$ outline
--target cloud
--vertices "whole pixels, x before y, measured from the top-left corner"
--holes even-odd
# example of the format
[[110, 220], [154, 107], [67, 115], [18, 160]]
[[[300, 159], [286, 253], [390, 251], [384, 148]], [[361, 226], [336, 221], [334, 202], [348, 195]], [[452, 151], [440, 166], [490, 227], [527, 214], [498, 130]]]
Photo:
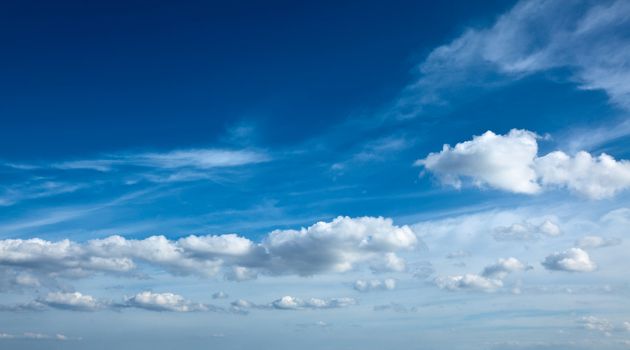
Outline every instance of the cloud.
[[485, 267], [480, 274], [473, 274], [469, 273], [461, 275], [442, 276], [438, 277], [434, 280], [435, 284], [440, 288], [454, 291], [459, 290], [466, 290], [492, 292], [497, 290], [503, 287], [503, 280], [512, 272], [527, 270], [531, 268], [514, 257], [505, 258], [501, 258], [495, 263]]
[[447, 254], [446, 257], [448, 259], [457, 259], [466, 258], [471, 256], [471, 253], [467, 251], [460, 250], [456, 250]]
[[494, 239], [498, 241], [521, 241], [538, 239], [541, 234], [546, 236], [553, 237], [561, 235], [562, 231], [556, 223], [546, 218], [541, 224], [534, 224], [529, 222], [515, 223], [509, 226], [500, 226], [495, 228], [493, 235]]
[[500, 259], [494, 264], [485, 267], [482, 273], [482, 276], [488, 278], [494, 278], [501, 279], [506, 278], [508, 274], [516, 271], [520, 271], [528, 269], [529, 267], [521, 262], [515, 258], [511, 257], [506, 259]]
[[0, 340], [26, 339], [33, 340], [54, 340], [58, 341], [75, 340], [80, 340], [80, 338], [72, 338], [60, 333], [53, 335], [35, 332], [25, 332], [21, 334], [17, 334], [5, 333], [0, 332]]
[[431, 153], [425, 158], [417, 161], [416, 164], [435, 174], [444, 183], [460, 189], [462, 185], [461, 177], [471, 178], [477, 186], [488, 185], [492, 187], [512, 192], [532, 194], [540, 192], [540, 186], [536, 180], [536, 174], [531, 165], [538, 151], [537, 135], [529, 131], [512, 129], [507, 135], [498, 135], [488, 131], [480, 136], [474, 136], [472, 140], [460, 143], [452, 148], [446, 144], [440, 153]]
[[575, 246], [581, 248], [597, 248], [608, 247], [618, 245], [622, 243], [622, 239], [618, 238], [606, 238], [598, 236], [586, 236], [581, 238], [575, 242]]
[[454, 291], [457, 290], [470, 290], [491, 292], [503, 287], [503, 282], [498, 279], [488, 278], [475, 274], [466, 274], [462, 275], [456, 275], [436, 278], [435, 283], [440, 288]]
[[107, 304], [89, 295], [85, 295], [78, 292], [53, 292], [48, 294], [43, 298], [38, 299], [37, 302], [53, 308], [77, 311], [95, 311], [103, 308], [107, 306]]
[[391, 278], [386, 278], [388, 279], [380, 280], [376, 279], [366, 280], [359, 279], [354, 282], [353, 287], [356, 290], [360, 292], [366, 292], [380, 290], [394, 290], [396, 287], [396, 280]]
[[180, 295], [172, 293], [156, 293], [148, 291], [143, 291], [128, 299], [124, 302], [123, 306], [143, 309], [152, 311], [169, 312], [185, 312], [208, 311], [212, 308], [207, 305], [199, 303], [195, 303], [185, 299]]
[[113, 170], [118, 167], [139, 167], [159, 169], [179, 169], [186, 168], [206, 170], [213, 168], [238, 166], [243, 165], [264, 162], [269, 160], [269, 156], [259, 151], [247, 150], [205, 149], [189, 149], [187, 150], [178, 150], [160, 153], [151, 153], [117, 154], [102, 158], [94, 159], [67, 161], [56, 163], [51, 167], [66, 170], [92, 170], [104, 172]]
[[568, 71], [570, 80], [574, 82], [583, 90], [603, 90], [613, 103], [625, 109], [630, 109], [630, 87], [626, 82], [630, 80], [630, 71], [627, 58], [630, 51], [630, 39], [625, 35], [630, 29], [630, 4], [625, 0], [609, 1], [578, 1], [562, 2], [539, 0], [524, 0], [517, 3], [512, 9], [500, 16], [494, 24], [486, 28], [469, 29], [451, 42], [433, 50], [419, 67], [421, 74], [417, 82], [407, 89], [404, 104], [419, 106], [443, 102], [444, 95], [463, 87], [489, 87], [541, 72], [562, 69]]
[[127, 239], [121, 236], [111, 236], [81, 243], [65, 240], [54, 242], [37, 238], [0, 240], [0, 267], [20, 272], [30, 273], [35, 279], [39, 276], [75, 278], [90, 276], [96, 273], [130, 274], [138, 270], [139, 264], [157, 267], [176, 275], [214, 276], [224, 270], [226, 279], [240, 281], [255, 278], [258, 274], [311, 276], [317, 274], [349, 271], [358, 266], [369, 266], [374, 272], [400, 271], [405, 269], [405, 261], [395, 252], [413, 249], [419, 241], [408, 226], [395, 226], [391, 220], [380, 217], [339, 217], [329, 222], [319, 222], [309, 227], [298, 230], [275, 230], [256, 243], [244, 237], [233, 234], [183, 237], [177, 240], [170, 240], [163, 236], [151, 236], [144, 239]]
[[215, 292], [212, 296], [213, 299], [226, 299], [230, 296], [228, 294], [222, 291], [218, 291], [220, 292]]
[[574, 272], [590, 272], [595, 270], [597, 266], [590, 258], [587, 252], [579, 248], [571, 248], [563, 252], [557, 252], [546, 257], [542, 264], [546, 269], [551, 270]]
[[435, 175], [444, 184], [458, 188], [462, 188], [462, 179], [469, 179], [478, 187], [489, 187], [513, 193], [536, 194], [547, 188], [566, 188], [574, 192], [592, 199], [602, 199], [611, 197], [622, 191], [630, 188], [630, 160], [617, 160], [606, 154], [595, 157], [584, 151], [579, 152], [573, 157], [559, 150], [538, 158], [537, 135], [530, 131], [512, 129], [507, 135], [498, 135], [489, 131], [468, 141], [456, 144], [454, 148], [446, 144], [439, 153], [431, 153], [425, 158], [419, 160], [415, 163]]
[[585, 329], [589, 330], [598, 331], [606, 333], [613, 332], [614, 328], [613, 324], [609, 320], [592, 316], [586, 316], [579, 319], [578, 323], [582, 324]]
[[258, 304], [248, 301], [240, 299], [231, 303], [232, 307], [238, 310], [251, 309], [261, 309], [292, 310], [317, 309], [327, 309], [344, 308], [350, 306], [356, 305], [357, 301], [353, 298], [332, 298], [328, 299], [314, 298], [303, 299], [291, 296], [284, 296], [266, 304]]

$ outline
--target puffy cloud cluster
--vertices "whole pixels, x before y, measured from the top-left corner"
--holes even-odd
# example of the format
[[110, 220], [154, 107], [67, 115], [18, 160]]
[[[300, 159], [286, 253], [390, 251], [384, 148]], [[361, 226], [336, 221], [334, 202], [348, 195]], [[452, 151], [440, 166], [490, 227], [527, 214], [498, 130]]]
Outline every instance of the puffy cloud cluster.
[[329, 299], [313, 298], [303, 299], [291, 296], [284, 296], [266, 304], [258, 304], [248, 301], [240, 299], [231, 303], [232, 307], [237, 310], [256, 309], [267, 309], [290, 310], [317, 309], [327, 309], [342, 308], [358, 304], [354, 298], [333, 298]]
[[456, 275], [443, 277], [439, 277], [435, 280], [436, 284], [439, 288], [451, 290], [460, 290], [465, 289], [483, 291], [493, 291], [503, 286], [503, 282], [498, 279], [487, 278], [476, 274], [465, 274], [463, 275]]
[[505, 135], [499, 135], [489, 131], [468, 141], [456, 144], [454, 148], [446, 144], [439, 153], [430, 153], [426, 158], [418, 160], [415, 164], [420, 165], [437, 176], [442, 183], [458, 188], [462, 187], [462, 179], [470, 179], [478, 187], [486, 186], [514, 193], [535, 194], [547, 188], [555, 187], [566, 188], [574, 192], [592, 199], [608, 198], [630, 187], [630, 162], [626, 160], [617, 160], [606, 154], [595, 157], [581, 150], [574, 157], [558, 150], [538, 158], [537, 135], [531, 131], [514, 129]]
[[79, 277], [99, 272], [116, 273], [128, 273], [137, 269], [140, 263], [161, 268], [174, 274], [193, 274], [203, 276], [214, 276], [223, 269], [227, 270], [225, 278], [238, 281], [256, 278], [259, 273], [270, 275], [282, 275], [293, 274], [304, 276], [330, 272], [345, 272], [362, 263], [376, 271], [400, 271], [405, 269], [405, 261], [395, 253], [414, 248], [418, 241], [415, 235], [408, 226], [397, 226], [389, 219], [378, 217], [339, 217], [329, 222], [320, 222], [299, 230], [275, 230], [268, 235], [258, 244], [244, 237], [233, 234], [183, 237], [177, 240], [170, 240], [163, 236], [153, 236], [143, 239], [129, 239], [119, 236], [115, 236], [79, 243], [68, 240], [54, 242], [36, 238], [0, 240], [0, 266], [18, 271], [48, 276]]
[[540, 224], [534, 224], [529, 222], [515, 223], [509, 226], [502, 226], [495, 228], [495, 232], [493, 234], [494, 239], [498, 241], [511, 241], [532, 240], [537, 239], [541, 235], [552, 237], [558, 236], [562, 234], [562, 231], [558, 225], [549, 219], [548, 219]]
[[598, 266], [591, 259], [588, 253], [580, 248], [571, 248], [563, 252], [556, 252], [546, 257], [542, 264], [546, 269], [551, 270], [574, 272], [590, 272], [595, 270]]
[[380, 290], [394, 290], [396, 287], [396, 280], [392, 278], [386, 278], [388, 279], [380, 280], [376, 279], [366, 280], [361, 279], [354, 281], [353, 288], [358, 291], [363, 292], [373, 291]]
[[132, 307], [154, 311], [177, 312], [209, 311], [210, 307], [204, 304], [191, 302], [180, 295], [172, 293], [156, 293], [148, 291], [143, 291], [127, 299], [123, 305], [127, 307]]
[[98, 300], [92, 296], [83, 294], [78, 292], [54, 292], [48, 294], [43, 298], [38, 299], [37, 302], [53, 308], [77, 311], [95, 311], [103, 308], [107, 306], [107, 303]]
[[503, 287], [503, 281], [509, 274], [513, 272], [526, 270], [530, 268], [515, 258], [512, 257], [504, 259], [500, 259], [495, 263], [484, 268], [481, 274], [473, 274], [469, 273], [461, 275], [443, 276], [437, 277], [434, 281], [439, 288], [455, 291], [456, 290], [467, 290], [491, 292]]
[[509, 274], [516, 271], [520, 271], [531, 268], [515, 258], [511, 257], [506, 259], [500, 259], [494, 264], [488, 266], [483, 269], [482, 276], [489, 278], [496, 278], [501, 279], [505, 278]]

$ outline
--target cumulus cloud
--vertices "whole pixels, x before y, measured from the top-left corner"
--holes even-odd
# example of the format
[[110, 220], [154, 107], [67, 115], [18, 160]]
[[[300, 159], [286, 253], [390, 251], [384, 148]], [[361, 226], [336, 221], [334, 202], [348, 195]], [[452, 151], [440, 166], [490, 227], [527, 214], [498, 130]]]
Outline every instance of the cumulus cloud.
[[558, 225], [549, 219], [548, 219], [540, 224], [535, 224], [528, 222], [517, 223], [507, 226], [500, 226], [495, 228], [493, 235], [494, 239], [498, 241], [518, 241], [538, 239], [541, 235], [552, 237], [558, 236], [562, 234], [562, 231]]
[[475, 274], [466, 274], [462, 275], [457, 275], [441, 277], [436, 278], [435, 283], [439, 288], [451, 290], [464, 290], [468, 289], [471, 290], [491, 292], [503, 287], [503, 282], [499, 279], [488, 278]]
[[367, 280], [360, 279], [355, 281], [353, 285], [353, 288], [358, 291], [363, 292], [373, 291], [380, 290], [392, 290], [396, 288], [396, 280], [391, 278], [386, 279], [382, 280], [375, 279]]
[[237, 310], [256, 309], [298, 310], [311, 309], [327, 309], [342, 308], [358, 304], [354, 298], [332, 298], [328, 299], [314, 298], [303, 299], [291, 296], [284, 296], [269, 303], [263, 304], [257, 304], [243, 299], [239, 299], [231, 303], [232, 307]]
[[469, 273], [461, 275], [443, 276], [437, 277], [434, 282], [440, 288], [454, 291], [457, 290], [467, 290], [491, 292], [503, 287], [503, 280], [512, 272], [527, 270], [531, 268], [514, 257], [500, 259], [495, 263], [484, 268], [481, 274], [473, 274]]
[[125, 300], [123, 306], [143, 309], [152, 311], [169, 312], [184, 312], [205, 311], [209, 311], [211, 307], [204, 304], [192, 302], [177, 294], [171, 293], [156, 293], [148, 291], [143, 291]]
[[595, 270], [597, 266], [590, 258], [588, 253], [580, 248], [571, 248], [563, 252], [557, 252], [546, 257], [542, 264], [546, 269], [551, 270], [574, 272], [590, 272]]
[[95, 311], [103, 308], [107, 306], [107, 303], [98, 300], [92, 296], [83, 294], [78, 292], [54, 292], [46, 294], [46, 296], [37, 300], [40, 303], [53, 308], [77, 311]]
[[619, 238], [606, 238], [599, 236], [586, 236], [581, 238], [575, 242], [575, 246], [582, 248], [597, 248], [608, 247], [618, 245], [622, 243], [622, 240]]
[[494, 264], [488, 266], [483, 269], [482, 276], [489, 278], [496, 278], [501, 279], [506, 278], [508, 274], [516, 271], [520, 271], [525, 270], [531, 268], [517, 259], [512, 257], [505, 259], [500, 259]]
[[[0, 267], [30, 274], [35, 278], [39, 275], [49, 276], [76, 277], [88, 276], [95, 273], [129, 273], [137, 270], [140, 265], [149, 265], [161, 268], [173, 274], [208, 276], [213, 276], [224, 270], [226, 279], [240, 281], [256, 278], [257, 274], [310, 276], [315, 274], [348, 271], [360, 265], [368, 267], [376, 272], [401, 271], [405, 269], [405, 261], [395, 253], [415, 248], [418, 239], [408, 226], [397, 226], [389, 219], [378, 217], [339, 217], [329, 222], [320, 222], [299, 230], [274, 230], [258, 243], [234, 234], [183, 237], [177, 240], [171, 240], [163, 236], [151, 236], [144, 239], [127, 239], [121, 236], [112, 236], [80, 243], [66, 240], [54, 242], [36, 238], [0, 240]], [[21, 282], [28, 283], [24, 276]]]
[[514, 129], [505, 135], [498, 135], [490, 131], [454, 146], [444, 145], [442, 151], [430, 154], [425, 158], [419, 160], [415, 163], [435, 175], [443, 184], [461, 188], [463, 179], [470, 179], [474, 185], [481, 187], [485, 186], [514, 193], [535, 194], [549, 188], [564, 188], [592, 199], [602, 199], [611, 197], [620, 192], [630, 188], [630, 162], [626, 160], [617, 160], [606, 154], [595, 157], [586, 152], [582, 151], [572, 156], [558, 150], [538, 158], [537, 135], [531, 131]]
[[630, 71], [627, 58], [630, 51], [630, 41], [626, 34], [630, 28], [630, 4], [625, 0], [609, 1], [576, 1], [562, 2], [539, 0], [524, 0], [519, 2], [492, 25], [486, 28], [469, 29], [451, 42], [432, 51], [420, 66], [420, 79], [409, 88], [406, 95], [407, 103], [417, 106], [441, 102], [448, 90], [465, 86], [492, 86], [500, 82], [515, 80], [531, 74], [558, 69], [566, 69], [570, 75], [569, 79], [585, 90], [601, 90], [607, 93], [612, 103], [630, 110], [630, 87], [626, 82], [630, 80]]

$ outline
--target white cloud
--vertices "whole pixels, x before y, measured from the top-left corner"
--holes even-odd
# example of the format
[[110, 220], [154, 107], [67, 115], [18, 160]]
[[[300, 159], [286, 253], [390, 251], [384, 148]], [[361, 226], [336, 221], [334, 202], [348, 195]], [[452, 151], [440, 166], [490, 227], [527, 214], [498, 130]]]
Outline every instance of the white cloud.
[[525, 130], [512, 129], [507, 135], [498, 135], [488, 131], [480, 136], [474, 136], [472, 140], [460, 143], [452, 148], [446, 144], [440, 153], [431, 153], [425, 158], [417, 161], [416, 165], [422, 165], [427, 170], [432, 172], [444, 183], [458, 188], [462, 186], [461, 177], [472, 178], [477, 186], [488, 185], [492, 187], [512, 192], [532, 194], [540, 191], [540, 186], [536, 180], [536, 174], [532, 166], [538, 150], [536, 134]]
[[177, 169], [186, 168], [206, 170], [212, 168], [236, 166], [263, 162], [269, 160], [269, 156], [261, 152], [250, 150], [203, 149], [190, 149], [186, 150], [178, 150], [161, 153], [156, 153], [117, 154], [98, 159], [91, 159], [60, 162], [53, 165], [54, 168], [70, 170], [85, 169], [100, 171], [109, 171], [117, 167], [129, 166], [159, 169]]
[[553, 270], [573, 272], [590, 272], [595, 270], [597, 266], [590, 258], [587, 252], [579, 248], [571, 248], [563, 252], [557, 252], [546, 257], [542, 264], [546, 268], [549, 270]]
[[622, 240], [619, 238], [606, 238], [599, 236], [585, 236], [576, 241], [575, 245], [580, 248], [599, 248], [613, 246], [621, 244]]
[[488, 278], [475, 274], [465, 274], [463, 275], [456, 275], [436, 278], [435, 283], [439, 288], [451, 290], [471, 290], [491, 292], [503, 287], [503, 282], [498, 279]]
[[361, 292], [365, 292], [379, 290], [392, 290], [396, 288], [396, 280], [391, 278], [386, 279], [382, 280], [375, 279], [367, 280], [360, 279], [355, 281], [353, 285], [354, 289]]
[[541, 184], [547, 186], [553, 186], [564, 187], [593, 199], [609, 198], [624, 190], [630, 188], [630, 162], [626, 160], [618, 161], [606, 154], [595, 157], [582, 150], [572, 157], [560, 151], [555, 151], [537, 159], [535, 165]]
[[282, 310], [320, 309], [325, 309], [342, 308], [354, 305], [357, 303], [355, 299], [351, 298], [333, 298], [329, 299], [313, 298], [303, 299], [291, 296], [284, 296], [267, 304], [260, 305], [244, 300], [239, 300], [232, 303], [232, 305], [241, 308], [275, 309]]
[[489, 278], [503, 279], [511, 272], [526, 270], [529, 267], [514, 257], [512, 257], [505, 259], [500, 259], [494, 264], [485, 267], [482, 273], [482, 276]]
[[155, 311], [183, 312], [204, 311], [209, 311], [209, 306], [199, 303], [195, 303], [185, 299], [180, 295], [172, 293], [156, 293], [148, 291], [143, 291], [126, 300], [124, 305], [128, 307], [132, 307]]
[[213, 299], [225, 299], [229, 297], [230, 296], [226, 293], [222, 291], [218, 291], [220, 292], [215, 292], [212, 296]]
[[36, 301], [50, 307], [78, 311], [95, 311], [104, 307], [108, 305], [107, 304], [89, 295], [85, 295], [78, 292], [53, 292], [48, 294], [43, 298], [39, 299]]
[[72, 340], [78, 340], [81, 338], [71, 338], [63, 334], [58, 333], [53, 335], [35, 332], [25, 332], [21, 334], [17, 334], [5, 333], [0, 332], [0, 340], [24, 339], [43, 340], [54, 340], [61, 341]]
[[538, 239], [541, 234], [546, 236], [553, 237], [561, 235], [562, 231], [556, 223], [548, 219], [539, 224], [535, 224], [530, 222], [515, 223], [508, 226], [499, 226], [494, 229], [493, 237], [498, 241], [522, 241]]
[[177, 240], [170, 240], [163, 236], [151, 236], [144, 239], [127, 239], [121, 236], [112, 236], [80, 243], [67, 240], [53, 242], [36, 238], [0, 240], [0, 266], [20, 272], [31, 273], [34, 277], [43, 276], [80, 277], [89, 276], [95, 273], [131, 273], [143, 265], [158, 267], [174, 274], [188, 275], [213, 276], [224, 270], [226, 279], [241, 281], [256, 278], [257, 274], [276, 275], [286, 275], [295, 274], [303, 276], [325, 273], [349, 271], [357, 266], [369, 267], [376, 272], [405, 270], [405, 260], [395, 254], [400, 251], [413, 249], [418, 241], [415, 235], [408, 226], [397, 226], [389, 219], [378, 217], [363, 217], [357, 218], [339, 217], [329, 222], [319, 222], [309, 227], [298, 230], [275, 230], [258, 243], [234, 234], [184, 237]]
[[601, 199], [608, 198], [630, 187], [630, 162], [626, 160], [617, 160], [606, 154], [595, 157], [581, 150], [574, 157], [560, 151], [556, 151], [541, 157], [537, 156], [538, 147], [536, 134], [530, 131], [513, 129], [507, 135], [498, 135], [489, 131], [480, 136], [473, 136], [472, 140], [459, 143], [452, 147], [446, 144], [439, 153], [430, 153], [426, 158], [418, 160], [416, 164], [435, 174], [442, 183], [461, 189], [463, 179], [470, 179], [478, 187], [486, 186], [514, 193], [535, 194], [544, 189], [556, 187], [565, 188], [592, 199]]
[[432, 51], [420, 66], [421, 75], [418, 81], [408, 89], [408, 98], [412, 99], [411, 104], [420, 105], [440, 102], [445, 92], [456, 87], [469, 86], [491, 86], [499, 82], [517, 79], [535, 73], [557, 69], [567, 69], [570, 73], [570, 80], [576, 82], [581, 89], [605, 91], [612, 102], [626, 109], [630, 109], [630, 86], [625, 82], [630, 81], [630, 70], [628, 66], [628, 55], [630, 51], [630, 41], [626, 34], [630, 28], [630, 4], [623, 0], [599, 2], [579, 1], [563, 2], [539, 0], [523, 0], [502, 16], [489, 28], [469, 29], [450, 43], [439, 47]]
[[609, 320], [592, 316], [584, 316], [577, 321], [583, 325], [585, 329], [590, 330], [603, 332], [607, 333], [614, 330], [614, 326]]
[[473, 274], [469, 273], [461, 275], [441, 276], [436, 278], [434, 282], [439, 288], [451, 290], [468, 290], [490, 292], [495, 291], [503, 287], [503, 281], [510, 273], [529, 269], [531, 268], [512, 256], [504, 259], [502, 258], [495, 263], [485, 267], [481, 274]]

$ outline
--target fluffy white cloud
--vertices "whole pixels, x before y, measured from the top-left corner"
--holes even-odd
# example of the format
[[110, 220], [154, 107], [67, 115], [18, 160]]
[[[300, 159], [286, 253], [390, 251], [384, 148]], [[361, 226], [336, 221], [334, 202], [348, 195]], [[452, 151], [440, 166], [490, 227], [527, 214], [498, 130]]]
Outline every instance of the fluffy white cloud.
[[584, 151], [579, 152], [572, 157], [560, 151], [556, 151], [536, 159], [536, 171], [543, 185], [564, 187], [593, 199], [601, 199], [611, 197], [619, 192], [630, 188], [630, 162], [626, 160], [618, 161], [606, 154], [595, 157]]
[[240, 306], [249, 307], [285, 310], [314, 309], [322, 309], [341, 308], [351, 306], [356, 304], [356, 300], [352, 298], [336, 298], [328, 299], [314, 298], [302, 299], [291, 296], [283, 296], [282, 298], [275, 300], [268, 304], [262, 305], [258, 305], [248, 302], [242, 300], [239, 304]]
[[85, 295], [78, 292], [52, 292], [54, 293], [49, 293], [43, 298], [36, 300], [40, 303], [54, 308], [81, 311], [94, 311], [107, 306], [107, 304], [89, 295]]
[[540, 234], [552, 237], [558, 236], [563, 232], [558, 225], [549, 219], [547, 219], [540, 224], [536, 224], [528, 222], [517, 223], [507, 226], [500, 226], [495, 229], [493, 235], [494, 238], [499, 241], [508, 241], [533, 240], [539, 238]]
[[396, 251], [413, 249], [418, 242], [416, 236], [408, 226], [395, 226], [391, 219], [379, 217], [363, 217], [357, 218], [339, 217], [330, 222], [319, 222], [309, 227], [298, 230], [275, 230], [261, 243], [269, 255], [269, 271], [283, 273], [291, 272], [305, 276], [328, 271], [343, 272], [353, 269], [355, 264], [366, 262], [374, 263], [373, 268], [380, 271], [392, 270], [397, 271], [404, 269], [404, 261], [395, 254]]
[[500, 259], [495, 263], [485, 267], [481, 274], [473, 274], [469, 273], [461, 275], [441, 276], [436, 278], [434, 282], [439, 288], [451, 290], [467, 290], [491, 292], [503, 287], [503, 281], [509, 274], [513, 272], [526, 270], [532, 268], [513, 257]]
[[144, 264], [159, 267], [174, 274], [193, 274], [203, 276], [213, 276], [223, 270], [227, 271], [225, 277], [230, 280], [242, 281], [256, 278], [258, 274], [277, 275], [297, 274], [303, 276], [332, 272], [345, 272], [361, 264], [377, 272], [388, 271], [401, 271], [405, 269], [405, 261], [395, 252], [413, 249], [418, 241], [415, 235], [408, 226], [397, 226], [389, 219], [378, 217], [339, 217], [329, 222], [319, 222], [309, 227], [298, 230], [275, 230], [258, 243], [234, 234], [183, 237], [177, 240], [170, 240], [163, 236], [153, 236], [143, 239], [127, 239], [121, 236], [112, 236], [80, 243], [65, 240], [54, 242], [38, 239], [16, 239], [0, 240], [0, 267], [44, 276], [82, 277], [98, 272], [115, 273], [129, 273]]
[[494, 264], [485, 267], [482, 273], [482, 276], [489, 278], [503, 279], [511, 272], [526, 270], [529, 267], [514, 257], [512, 257], [505, 259], [500, 259]]
[[377, 290], [392, 290], [396, 288], [396, 280], [391, 278], [386, 278], [388, 279], [380, 280], [376, 279], [366, 280], [359, 279], [354, 282], [353, 287], [356, 291], [365, 292]]
[[546, 257], [542, 264], [546, 268], [549, 270], [553, 270], [575, 272], [587, 272], [594, 271], [597, 266], [590, 258], [587, 252], [579, 248], [571, 248], [563, 252], [557, 252]]
[[622, 240], [619, 238], [606, 238], [599, 236], [585, 236], [576, 241], [575, 245], [580, 248], [597, 248], [613, 246], [621, 244]]
[[444, 183], [458, 188], [462, 186], [461, 177], [471, 178], [477, 186], [487, 185], [496, 188], [513, 192], [530, 194], [539, 192], [540, 187], [536, 180], [536, 174], [532, 166], [538, 150], [537, 141], [537, 135], [529, 131], [512, 129], [507, 135], [498, 135], [490, 131], [478, 136], [474, 136], [472, 140], [460, 143], [452, 147], [446, 144], [440, 153], [431, 153], [425, 158], [417, 161], [416, 165], [422, 165], [427, 170], [434, 173]]
[[420, 165], [437, 176], [442, 183], [458, 188], [462, 187], [462, 179], [470, 179], [477, 186], [485, 186], [516, 193], [535, 194], [546, 188], [561, 187], [593, 199], [609, 198], [622, 191], [630, 188], [630, 162], [625, 160], [618, 161], [606, 154], [595, 157], [581, 150], [574, 157], [558, 150], [541, 157], [537, 156], [538, 147], [536, 134], [530, 131], [513, 129], [507, 135], [498, 135], [489, 131], [480, 136], [473, 136], [472, 140], [459, 143], [452, 147], [446, 144], [439, 153], [430, 153], [426, 158], [418, 160], [415, 164]]
[[435, 283], [439, 288], [451, 290], [467, 290], [465, 289], [489, 292], [497, 290], [503, 286], [503, 282], [498, 279], [488, 278], [475, 274], [465, 274], [463, 275], [457, 275], [441, 277], [436, 278]]
[[155, 311], [185, 312], [202, 311], [208, 311], [209, 307], [203, 304], [191, 302], [180, 295], [172, 293], [156, 293], [148, 291], [143, 291], [126, 300], [124, 305], [128, 307], [132, 307]]

